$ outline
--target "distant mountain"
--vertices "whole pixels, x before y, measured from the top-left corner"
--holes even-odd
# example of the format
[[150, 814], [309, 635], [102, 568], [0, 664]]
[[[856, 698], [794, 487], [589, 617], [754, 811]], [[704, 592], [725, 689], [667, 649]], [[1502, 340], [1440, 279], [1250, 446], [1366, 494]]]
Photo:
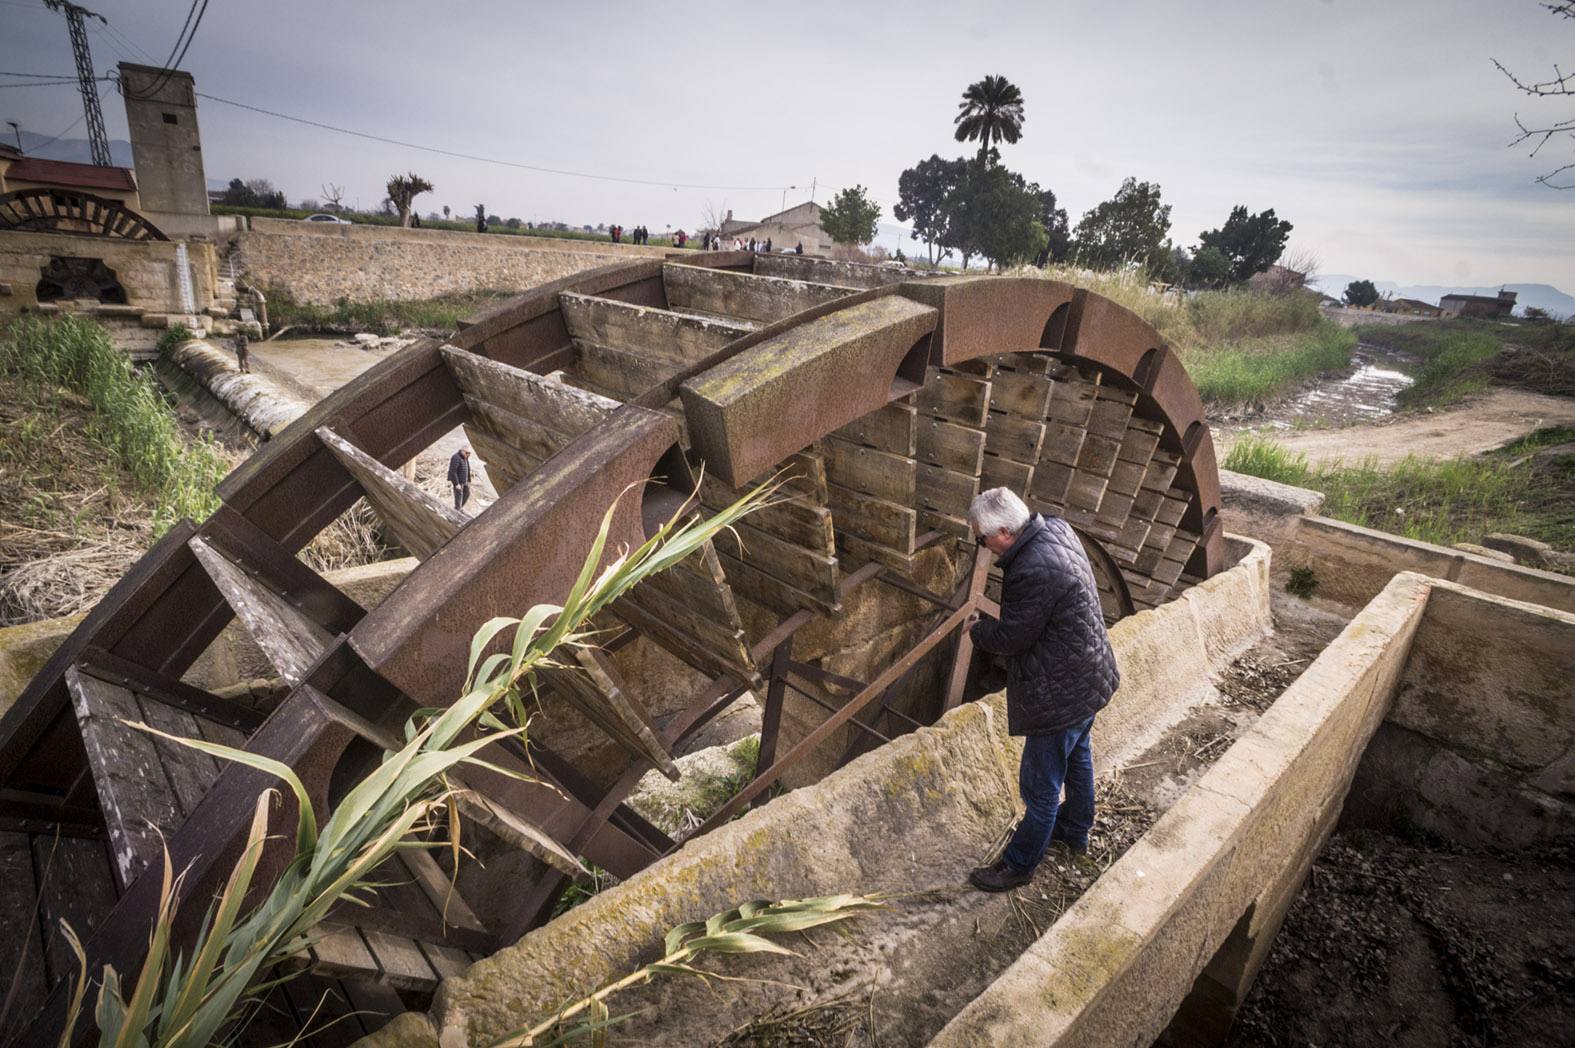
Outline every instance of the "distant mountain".
[[[1523, 313], [1525, 307], [1538, 307], [1557, 317], [1575, 316], [1575, 297], [1549, 284], [1508, 284], [1484, 286], [1403, 285], [1387, 281], [1373, 281], [1379, 292], [1397, 298], [1411, 298], [1437, 305], [1444, 295], [1459, 294], [1495, 296], [1501, 289], [1517, 293], [1516, 312]], [[1348, 284], [1360, 278], [1346, 274], [1319, 274], [1311, 286], [1338, 299]]]
[[[48, 136], [23, 130], [20, 134], [22, 151], [26, 155], [46, 159], [88, 164], [92, 164], [91, 147], [87, 139], [57, 139], [51, 142]], [[116, 139], [109, 142], [111, 160], [116, 166], [133, 167], [132, 150], [129, 141]]]

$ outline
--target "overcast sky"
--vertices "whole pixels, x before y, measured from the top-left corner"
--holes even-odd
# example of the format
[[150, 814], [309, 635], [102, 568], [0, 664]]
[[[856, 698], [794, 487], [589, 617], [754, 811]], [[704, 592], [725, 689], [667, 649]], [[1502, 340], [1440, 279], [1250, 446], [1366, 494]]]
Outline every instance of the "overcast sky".
[[[1513, 113], [1575, 115], [1575, 105], [1521, 98], [1489, 59], [1540, 80], [1575, 63], [1575, 22], [1558, 22], [1534, 0], [1255, 0], [991, 3], [867, 2], [333, 2], [211, 0], [184, 66], [205, 93], [380, 136], [524, 164], [659, 183], [643, 185], [529, 171], [371, 142], [203, 100], [199, 112], [209, 178], [268, 177], [292, 198], [319, 197], [326, 181], [346, 186], [346, 202], [374, 206], [390, 173], [414, 169], [438, 186], [417, 207], [467, 212], [478, 202], [502, 217], [696, 228], [707, 206], [753, 219], [832, 188], [864, 183], [890, 216], [899, 172], [933, 153], [961, 155], [951, 124], [961, 90], [986, 74], [1005, 74], [1026, 96], [1024, 139], [1002, 151], [1005, 164], [1055, 191], [1074, 221], [1131, 175], [1162, 184], [1177, 243], [1190, 246], [1237, 204], [1273, 209], [1296, 225], [1291, 244], [1314, 250], [1326, 271], [1408, 283], [1548, 282], [1575, 293], [1575, 193], [1535, 186], [1534, 176], [1572, 158], [1572, 141], [1534, 160], [1511, 148]], [[189, 7], [187, 0], [85, 0], [113, 24], [90, 35], [95, 67], [167, 57]], [[73, 69], [64, 23], [35, 0], [0, 0], [0, 70], [48, 74]], [[70, 86], [0, 90], [0, 117], [52, 136], [82, 113]], [[126, 136], [122, 103], [107, 83], [103, 103], [111, 137]]]

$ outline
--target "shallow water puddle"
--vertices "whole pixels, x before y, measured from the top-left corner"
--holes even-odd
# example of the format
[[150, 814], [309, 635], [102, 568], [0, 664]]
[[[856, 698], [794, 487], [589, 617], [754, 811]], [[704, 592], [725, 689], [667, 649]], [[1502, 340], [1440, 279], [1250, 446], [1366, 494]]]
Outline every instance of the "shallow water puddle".
[[1342, 379], [1320, 381], [1296, 397], [1265, 421], [1274, 429], [1288, 429], [1309, 424], [1342, 425], [1375, 421], [1395, 412], [1397, 395], [1414, 381], [1410, 376], [1385, 364], [1375, 348], [1362, 344], [1352, 356], [1356, 367], [1352, 374]]

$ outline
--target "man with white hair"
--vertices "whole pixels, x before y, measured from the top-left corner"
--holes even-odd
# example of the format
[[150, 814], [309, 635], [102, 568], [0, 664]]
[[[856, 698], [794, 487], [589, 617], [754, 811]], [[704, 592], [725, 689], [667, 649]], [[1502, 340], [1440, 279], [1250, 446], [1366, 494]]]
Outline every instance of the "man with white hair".
[[1120, 681], [1090, 563], [1072, 527], [1060, 517], [1032, 514], [1020, 498], [1007, 488], [992, 488], [975, 497], [967, 515], [978, 544], [992, 551], [1003, 574], [999, 621], [970, 619], [970, 636], [977, 649], [1006, 656], [1008, 668], [1007, 704], [1009, 734], [1025, 737], [1019, 780], [1025, 811], [999, 861], [971, 871], [970, 882], [981, 890], [1000, 893], [1027, 883], [1050, 845], [1056, 841], [1075, 854], [1085, 852], [1094, 817], [1094, 788], [1090, 733], [1096, 713], [1108, 703]]

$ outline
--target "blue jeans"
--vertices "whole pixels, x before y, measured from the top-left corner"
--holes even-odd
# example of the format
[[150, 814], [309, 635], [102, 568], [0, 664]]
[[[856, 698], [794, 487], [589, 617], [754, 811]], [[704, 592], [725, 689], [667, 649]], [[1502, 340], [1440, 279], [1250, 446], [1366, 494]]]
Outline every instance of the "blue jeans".
[[[1094, 782], [1090, 735], [1094, 717], [1061, 732], [1026, 737], [1020, 769], [1019, 783], [1026, 810], [1002, 856], [1004, 860], [1022, 871], [1037, 867], [1053, 838], [1078, 847], [1085, 847], [1094, 818]], [[1066, 796], [1065, 804], [1060, 803], [1064, 784]]]

